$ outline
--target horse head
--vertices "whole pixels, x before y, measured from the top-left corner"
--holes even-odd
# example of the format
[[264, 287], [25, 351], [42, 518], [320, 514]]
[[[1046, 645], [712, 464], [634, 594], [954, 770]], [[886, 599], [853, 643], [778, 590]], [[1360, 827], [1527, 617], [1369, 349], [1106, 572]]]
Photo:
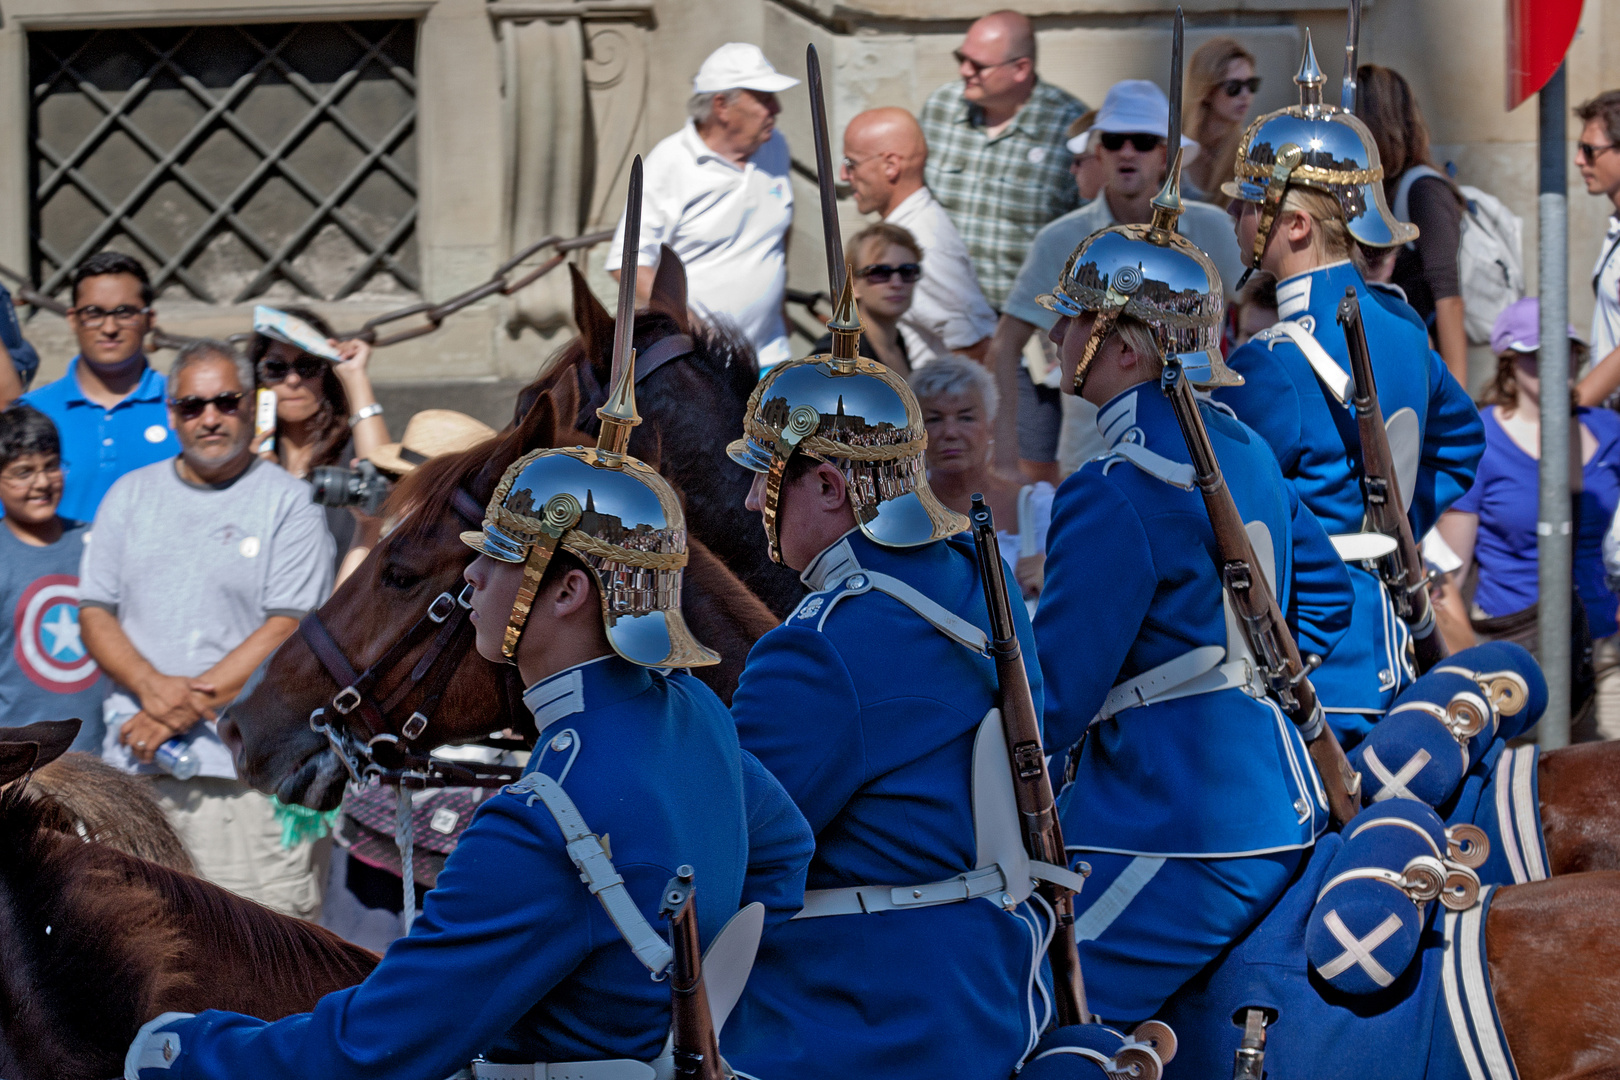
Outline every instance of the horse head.
[[356, 763], [344, 746], [375, 744], [379, 737], [424, 752], [439, 745], [477, 740], [512, 725], [532, 736], [532, 720], [521, 704], [521, 686], [514, 668], [487, 663], [473, 649], [474, 633], [460, 602], [463, 571], [474, 557], [458, 534], [480, 527], [485, 506], [507, 467], [529, 450], [582, 441], [563, 417], [573, 414], [572, 391], [566, 387], [540, 394], [520, 423], [476, 448], [426, 461], [401, 483], [384, 512], [396, 525], [323, 606], [273, 654], [257, 687], [230, 708], [219, 729], [236, 756], [238, 774], [258, 789], [275, 793], [283, 801], [325, 810], [337, 806]]
[[[780, 618], [802, 601], [803, 589], [795, 574], [769, 560], [762, 523], [744, 504], [753, 475], [730, 459], [725, 446], [741, 432], [744, 410], [760, 374], [752, 348], [730, 328], [693, 318], [688, 305], [686, 275], [680, 257], [664, 246], [647, 308], [637, 312], [633, 342], [637, 355], [637, 404], [644, 421], [631, 436], [630, 452], [643, 460], [664, 462], [663, 476], [682, 494], [690, 533], [710, 549]], [[595, 411], [609, 399], [615, 319], [591, 292], [580, 272], [571, 266], [574, 319], [580, 335], [557, 354], [544, 376], [519, 395], [518, 414], [523, 415], [530, 400], [545, 388], [570, 381], [578, 394], [578, 409], [571, 419], [579, 429], [593, 436], [600, 428]]]

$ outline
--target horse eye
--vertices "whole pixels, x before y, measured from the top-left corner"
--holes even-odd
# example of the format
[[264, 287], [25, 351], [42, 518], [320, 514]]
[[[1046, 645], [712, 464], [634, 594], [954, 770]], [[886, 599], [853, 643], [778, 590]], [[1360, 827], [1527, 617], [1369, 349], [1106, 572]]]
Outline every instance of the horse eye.
[[414, 570], [389, 561], [384, 567], [381, 575], [383, 584], [391, 588], [408, 589], [420, 582], [424, 575]]

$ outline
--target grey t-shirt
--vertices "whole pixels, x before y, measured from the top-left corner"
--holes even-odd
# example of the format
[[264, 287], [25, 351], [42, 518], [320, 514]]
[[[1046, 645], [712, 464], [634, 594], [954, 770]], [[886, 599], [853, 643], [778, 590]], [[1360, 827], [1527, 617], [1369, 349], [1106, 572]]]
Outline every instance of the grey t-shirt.
[[[1046, 332], [1056, 323], [1058, 315], [1036, 304], [1035, 297], [1053, 291], [1073, 250], [1090, 234], [1116, 223], [1103, 193], [1093, 201], [1050, 222], [1038, 232], [1026, 256], [1002, 311]], [[1244, 269], [1236, 238], [1235, 227], [1229, 215], [1212, 205], [1187, 201], [1177, 231], [1209, 255], [1221, 276], [1224, 290], [1229, 300]]]
[[[332, 583], [333, 543], [321, 509], [311, 501], [308, 486], [272, 463], [256, 459], [235, 481], [219, 487], [193, 485], [180, 478], [173, 458], [132, 471], [115, 482], [99, 507], [80, 569], [81, 604], [113, 610], [134, 647], [161, 673], [196, 677], [237, 647], [273, 614], [300, 618], [324, 601]], [[117, 741], [123, 722], [139, 708], [134, 695], [121, 686], [107, 697], [105, 759], [134, 772], [138, 763]], [[201, 775], [232, 777], [235, 769], [211, 722], [195, 727], [189, 737], [202, 762]]]
[[0, 659], [0, 726], [15, 727], [39, 721], [79, 718], [84, 722], [72, 748], [99, 754], [103, 743], [102, 705], [109, 683], [85, 649], [79, 631], [79, 571], [88, 525], [68, 520], [62, 536], [55, 543], [41, 547], [24, 543], [6, 526], [0, 523]]

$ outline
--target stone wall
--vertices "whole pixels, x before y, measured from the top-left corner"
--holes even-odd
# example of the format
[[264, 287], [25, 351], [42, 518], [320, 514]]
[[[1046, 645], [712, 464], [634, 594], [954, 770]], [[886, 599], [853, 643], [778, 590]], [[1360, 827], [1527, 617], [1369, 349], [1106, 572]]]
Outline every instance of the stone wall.
[[[864, 108], [892, 104], [917, 109], [935, 87], [956, 77], [950, 54], [971, 19], [997, 5], [975, 0], [366, 0], [8, 0], [0, 29], [0, 141], [9, 151], [0, 165], [0, 263], [25, 266], [29, 247], [27, 32], [40, 29], [376, 17], [418, 19], [417, 246], [423, 293], [436, 300], [477, 283], [527, 241], [612, 225], [621, 202], [628, 155], [645, 151], [682, 124], [692, 74], [710, 50], [728, 40], [756, 40], [782, 70], [803, 76], [805, 43], [816, 42], [828, 78], [835, 144], [846, 120]], [[1503, 9], [1496, 0], [1367, 0], [1362, 59], [1397, 67], [1413, 81], [1432, 128], [1438, 159], [1456, 161], [1460, 179], [1494, 192], [1526, 218], [1526, 259], [1535, 278], [1535, 108], [1533, 100], [1509, 115], [1503, 110]], [[404, 402], [456, 381], [469, 401], [498, 402], [504, 387], [529, 376], [567, 334], [565, 277], [560, 272], [516, 298], [487, 300], [454, 316], [434, 335], [379, 351], [375, 373]], [[1167, 0], [1033, 0], [1022, 7], [1037, 19], [1041, 75], [1095, 105], [1118, 78], [1145, 77], [1165, 85], [1171, 5]], [[1337, 80], [1344, 29], [1343, 5], [1328, 0], [1186, 0], [1189, 50], [1214, 33], [1233, 33], [1252, 46], [1264, 81], [1256, 109], [1286, 104], [1305, 28], [1310, 27], [1331, 80]], [[794, 150], [799, 214], [792, 243], [791, 284], [809, 290], [823, 288], [824, 259], [815, 206], [808, 106], [802, 90], [785, 94], [782, 126]], [[1620, 0], [1590, 0], [1570, 60], [1570, 103], [1620, 83]], [[1602, 233], [1606, 205], [1585, 195], [1571, 168], [1571, 313], [1578, 328], [1590, 319], [1589, 273]], [[160, 305], [161, 323], [177, 332], [220, 334], [244, 329], [249, 305]], [[72, 352], [64, 325], [43, 313], [28, 324], [51, 378]], [[359, 299], [318, 306], [340, 326], [356, 326], [388, 305]], [[582, 259], [599, 294], [609, 293], [599, 248]], [[845, 229], [856, 228], [858, 215], [844, 203]]]

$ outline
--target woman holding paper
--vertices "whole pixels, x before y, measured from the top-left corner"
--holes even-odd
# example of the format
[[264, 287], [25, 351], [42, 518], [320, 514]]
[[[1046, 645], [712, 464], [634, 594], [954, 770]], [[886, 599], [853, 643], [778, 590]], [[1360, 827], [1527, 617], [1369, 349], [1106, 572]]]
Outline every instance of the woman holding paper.
[[[259, 390], [271, 390], [275, 395], [274, 428], [264, 434], [258, 448], [262, 456], [301, 478], [310, 480], [315, 469], [325, 466], [350, 467], [356, 458], [365, 458], [390, 440], [367, 370], [372, 346], [359, 340], [337, 341], [329, 324], [316, 313], [299, 307], [280, 310], [262, 307], [255, 311], [255, 331], [247, 346], [247, 358], [254, 363]], [[326, 518], [341, 560], [349, 549], [361, 514], [355, 508], [326, 506]]]

